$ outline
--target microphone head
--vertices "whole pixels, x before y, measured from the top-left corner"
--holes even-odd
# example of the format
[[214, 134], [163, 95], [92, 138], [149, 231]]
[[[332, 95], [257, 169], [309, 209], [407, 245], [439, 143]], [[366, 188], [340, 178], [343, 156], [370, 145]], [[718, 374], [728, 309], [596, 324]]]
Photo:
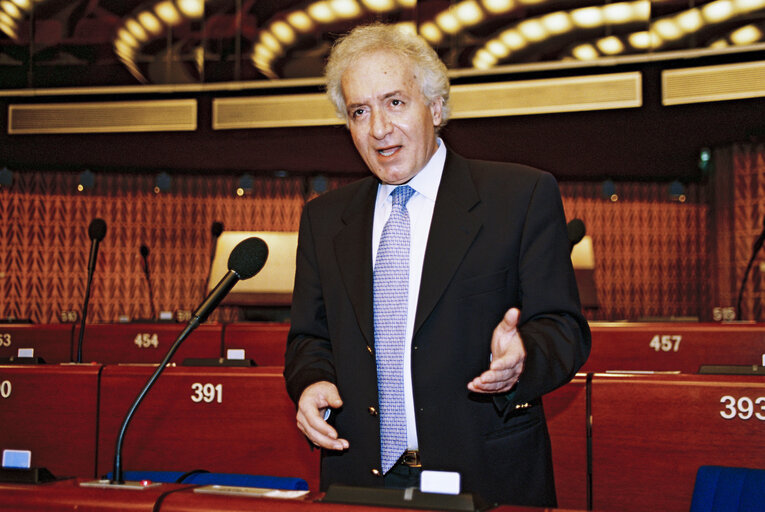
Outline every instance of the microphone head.
[[268, 248], [265, 242], [261, 239], [257, 237], [251, 237], [239, 242], [232, 251], [229, 257], [228, 264], [228, 269], [235, 272], [241, 279], [249, 279], [259, 272], [265, 264], [268, 256]]
[[106, 224], [104, 220], [100, 218], [94, 218], [89, 225], [88, 230], [89, 238], [100, 242], [105, 237], [106, 231]]
[[216, 221], [212, 223], [212, 229], [211, 227], [212, 236], [215, 238], [219, 237], [223, 230], [223, 225], [220, 221]]
[[142, 244], [139, 249], [141, 256], [144, 258], [148, 257], [149, 253], [149, 248], [144, 244]]
[[567, 230], [568, 238], [572, 246], [580, 242], [585, 235], [586, 231], [585, 225], [581, 219], [575, 218], [570, 221], [567, 225]]

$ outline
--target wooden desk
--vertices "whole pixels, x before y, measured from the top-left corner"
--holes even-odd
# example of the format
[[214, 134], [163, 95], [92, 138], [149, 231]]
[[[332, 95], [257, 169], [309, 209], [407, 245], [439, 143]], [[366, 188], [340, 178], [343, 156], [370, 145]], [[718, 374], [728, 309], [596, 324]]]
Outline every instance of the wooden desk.
[[765, 381], [760, 376], [672, 375], [617, 375], [595, 374], [592, 383], [592, 453], [593, 501], [594, 509], [633, 511], [657, 510], [685, 512], [689, 509], [697, 468], [703, 464], [765, 468]]
[[19, 348], [33, 348], [35, 357], [42, 357], [46, 363], [62, 363], [71, 361], [71, 353], [73, 324], [1, 324], [0, 329], [0, 358], [16, 357]]
[[[157, 363], [164, 358], [168, 350], [187, 325], [175, 323], [119, 323], [117, 324], [94, 324], [86, 326], [83, 339], [82, 358], [83, 362], [93, 361], [104, 364], [139, 363]], [[171, 361], [181, 364], [185, 358], [220, 358], [222, 354], [222, 326], [218, 324], [203, 324], [196, 329], [184, 340]], [[79, 335], [79, 325], [74, 329], [72, 347], [72, 360], [76, 360]]]
[[[293, 499], [258, 498], [205, 494], [194, 491], [195, 486], [166, 484], [142, 490], [129, 490], [117, 488], [92, 488], [80, 486], [82, 479], [51, 482], [40, 485], [6, 484], [0, 483], [0, 499], [4, 512], [29, 512], [71, 511], [86, 512], [102, 511], [147, 512], [157, 510], [164, 512], [247, 512], [255, 510], [263, 512], [368, 512], [403, 511], [413, 509], [357, 505], [347, 505], [321, 502], [322, 493], [312, 493], [303, 498]], [[490, 510], [497, 512], [541, 512], [546, 511], [575, 512], [571, 509], [549, 509], [503, 505]]]
[[[298, 477], [305, 479], [312, 490], [318, 490], [319, 452], [312, 449], [296, 427], [294, 406], [287, 396], [281, 370], [272, 368], [230, 368], [170, 367], [160, 376], [138, 409], [125, 436], [123, 451], [123, 470], [188, 471], [201, 468], [212, 472]], [[105, 368], [102, 377], [99, 432], [98, 475], [112, 471], [117, 433], [127, 411], [155, 368], [146, 366], [110, 366]]]
[[284, 323], [237, 323], [224, 325], [223, 338], [224, 356], [227, 349], [244, 349], [246, 358], [252, 359], [260, 366], [284, 366], [284, 357], [286, 349], [288, 331], [290, 326]]
[[594, 322], [590, 324], [592, 334], [592, 350], [589, 358], [580, 372], [602, 372], [612, 370], [639, 370], [680, 371], [684, 373], [697, 373], [701, 365], [762, 365], [765, 354], [765, 324], [673, 323], [660, 323]]
[[587, 428], [586, 405], [586, 375], [578, 373], [572, 381], [543, 397], [544, 409], [551, 438], [554, 472], [558, 506], [579, 509], [587, 509]]
[[31, 465], [37, 467], [45, 467], [57, 477], [71, 476], [94, 477], [95, 473], [99, 375], [102, 367], [98, 365], [47, 365], [18, 365], [0, 366], [0, 417], [2, 421], [0, 428], [0, 451], [7, 449], [31, 450], [32, 454]]

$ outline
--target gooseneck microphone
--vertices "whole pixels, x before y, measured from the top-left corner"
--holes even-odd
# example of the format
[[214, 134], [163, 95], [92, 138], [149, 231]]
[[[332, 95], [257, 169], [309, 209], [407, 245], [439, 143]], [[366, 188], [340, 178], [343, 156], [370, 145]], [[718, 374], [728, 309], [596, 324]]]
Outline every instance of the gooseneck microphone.
[[151, 315], [151, 319], [154, 320], [156, 319], [156, 311], [154, 303], [153, 290], [151, 281], [150, 277], [149, 262], [148, 264], [149, 248], [144, 244], [142, 244], [139, 249], [143, 262], [143, 272], [147, 283], [148, 289], [149, 298]]
[[738, 319], [741, 319], [741, 306], [742, 298], [746, 282], [747, 282], [748, 276], [757, 255], [762, 248], [765, 241], [765, 216], [763, 219], [763, 229], [759, 236], [755, 241], [753, 245], [753, 250], [745, 271], [740, 288], [737, 301], [736, 313]]
[[76, 363], [82, 363], [82, 347], [85, 327], [89, 300], [92, 279], [96, 264], [99, 243], [104, 239], [106, 232], [106, 224], [104, 220], [100, 218], [94, 218], [89, 225], [88, 230], [88, 234], [91, 241], [91, 247], [87, 272], [87, 280], [81, 318], [77, 349], [77, 354]]
[[145, 385], [138, 395], [124, 419], [117, 439], [111, 484], [124, 484], [121, 455], [125, 432], [137, 408], [166, 366], [184, 339], [197, 327], [203, 322], [238, 281], [251, 278], [261, 270], [265, 264], [268, 256], [268, 247], [262, 239], [255, 237], [251, 237], [240, 242], [231, 252], [228, 262], [228, 272], [197, 309], [193, 312], [193, 317], [178, 337]]
[[586, 229], [583, 221], [578, 218], [573, 218], [567, 225], [567, 233], [570, 244], [570, 252], [572, 251], [575, 245], [581, 241], [584, 237], [586, 233]]

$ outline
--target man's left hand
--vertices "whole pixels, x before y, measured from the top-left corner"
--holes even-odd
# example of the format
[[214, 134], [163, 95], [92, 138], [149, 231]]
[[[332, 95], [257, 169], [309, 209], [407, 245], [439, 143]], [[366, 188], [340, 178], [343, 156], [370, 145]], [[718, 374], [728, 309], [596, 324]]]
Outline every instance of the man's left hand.
[[493, 331], [491, 346], [492, 359], [489, 369], [471, 381], [467, 386], [470, 391], [481, 393], [506, 393], [516, 384], [522, 372], [526, 354], [522, 340], [518, 332], [517, 327], [520, 311], [516, 308], [511, 308], [505, 314], [502, 320]]

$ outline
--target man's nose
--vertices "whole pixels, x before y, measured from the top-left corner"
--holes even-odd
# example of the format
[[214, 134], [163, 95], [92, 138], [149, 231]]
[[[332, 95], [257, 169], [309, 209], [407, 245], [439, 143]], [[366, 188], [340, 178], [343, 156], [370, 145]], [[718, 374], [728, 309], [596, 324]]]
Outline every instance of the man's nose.
[[384, 138], [391, 130], [391, 124], [388, 115], [383, 111], [372, 112], [371, 133], [375, 138], [380, 139]]

